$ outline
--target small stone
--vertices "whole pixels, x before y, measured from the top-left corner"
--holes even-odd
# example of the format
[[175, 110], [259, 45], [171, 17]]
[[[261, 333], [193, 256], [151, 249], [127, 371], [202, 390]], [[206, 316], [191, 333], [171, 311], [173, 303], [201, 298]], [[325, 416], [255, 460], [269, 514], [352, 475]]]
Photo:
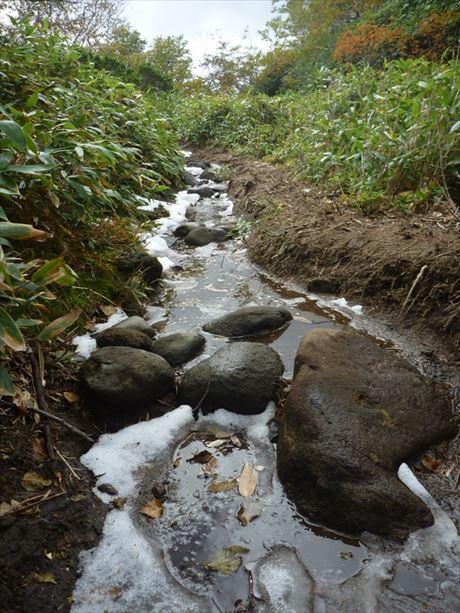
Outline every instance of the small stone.
[[97, 488], [100, 492], [108, 494], [114, 496], [118, 495], [118, 491], [115, 487], [108, 483], [103, 483], [99, 485], [98, 484]]
[[161, 500], [162, 499], [166, 496], [166, 488], [164, 484], [162, 483], [155, 483], [152, 487], [151, 489], [151, 493], [157, 498]]

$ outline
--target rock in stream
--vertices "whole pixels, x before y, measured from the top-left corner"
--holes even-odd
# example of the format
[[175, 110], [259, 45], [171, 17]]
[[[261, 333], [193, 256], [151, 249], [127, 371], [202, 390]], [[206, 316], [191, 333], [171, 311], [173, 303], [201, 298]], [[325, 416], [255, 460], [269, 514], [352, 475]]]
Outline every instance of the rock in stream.
[[434, 519], [426, 505], [398, 480], [397, 471], [401, 463], [416, 456], [433, 444], [454, 436], [457, 432], [446, 396], [433, 384], [424, 379], [414, 368], [390, 351], [380, 348], [367, 338], [352, 332], [323, 329], [311, 332], [304, 337], [296, 356], [293, 384], [287, 399], [280, 431], [277, 460], [279, 476], [287, 491], [302, 513], [330, 527], [354, 534], [366, 531], [403, 538], [415, 529], [431, 525]]
[[203, 330], [213, 334], [230, 337], [242, 337], [263, 334], [280, 328], [287, 324], [292, 319], [292, 315], [286, 308], [270, 306], [252, 306], [248, 307], [243, 307], [203, 325]]

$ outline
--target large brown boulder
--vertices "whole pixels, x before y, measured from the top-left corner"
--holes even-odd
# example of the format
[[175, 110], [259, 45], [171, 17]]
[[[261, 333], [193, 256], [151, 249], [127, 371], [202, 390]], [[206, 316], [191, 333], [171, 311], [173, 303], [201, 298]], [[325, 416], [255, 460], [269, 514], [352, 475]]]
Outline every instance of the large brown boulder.
[[412, 367], [391, 351], [380, 348], [369, 339], [354, 332], [323, 329], [311, 332], [304, 337], [296, 357], [293, 383], [287, 399], [280, 431], [277, 462], [279, 476], [288, 494], [302, 513], [330, 527], [354, 534], [366, 531], [403, 538], [412, 530], [430, 525], [434, 520], [425, 504], [398, 480], [397, 471], [400, 464], [416, 456], [431, 445], [454, 436], [457, 432], [446, 396], [433, 383], [426, 380]]

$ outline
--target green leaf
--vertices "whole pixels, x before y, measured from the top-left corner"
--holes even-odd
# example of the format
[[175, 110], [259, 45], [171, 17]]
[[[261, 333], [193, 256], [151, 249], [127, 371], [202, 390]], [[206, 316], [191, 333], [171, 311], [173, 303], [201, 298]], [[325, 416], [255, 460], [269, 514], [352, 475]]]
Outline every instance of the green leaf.
[[57, 258], [43, 264], [32, 276], [31, 281], [38, 285], [46, 285], [53, 282], [59, 282], [63, 284], [69, 285], [74, 283], [76, 276], [76, 274], [64, 263], [62, 258]]
[[25, 105], [26, 108], [29, 109], [33, 107], [37, 103], [39, 95], [38, 92], [35, 92], [27, 98]]
[[3, 170], [8, 166], [15, 155], [13, 151], [3, 151], [0, 155], [0, 170]]
[[3, 364], [0, 364], [0, 396], [6, 395], [10, 396], [15, 394], [14, 386], [8, 373], [5, 368]]
[[20, 125], [12, 120], [2, 120], [0, 123], [0, 130], [15, 144], [21, 149], [25, 149], [27, 145], [26, 138]]
[[39, 325], [43, 323], [42, 320], [32, 319], [24, 319], [20, 318], [16, 320], [16, 324], [17, 324], [19, 328], [32, 327]]
[[37, 336], [37, 340], [43, 341], [49, 340], [57, 336], [63, 332], [77, 320], [82, 310], [78, 308], [71, 311], [65, 315], [58, 318], [53, 321], [44, 328]]
[[28, 239], [43, 240], [49, 237], [48, 233], [37, 229], [28, 224], [24, 224], [7, 222], [0, 222], [0, 236], [6, 238], [19, 240]]
[[67, 180], [71, 186], [82, 199], [87, 200], [92, 193], [90, 189], [82, 184], [77, 178], [73, 177], [68, 177]]
[[37, 164], [35, 165], [12, 165], [7, 167], [5, 171], [12, 172], [16, 172], [14, 173], [33, 175], [48, 172], [54, 168], [54, 165]]
[[0, 340], [12, 349], [16, 351], [21, 351], [25, 350], [25, 344], [21, 332], [13, 318], [0, 306]]

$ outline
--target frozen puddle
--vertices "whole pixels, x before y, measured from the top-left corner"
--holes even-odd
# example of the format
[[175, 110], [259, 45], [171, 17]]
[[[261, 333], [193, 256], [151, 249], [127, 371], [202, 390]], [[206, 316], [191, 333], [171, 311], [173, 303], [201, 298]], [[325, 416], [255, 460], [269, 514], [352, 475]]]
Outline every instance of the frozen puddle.
[[[298, 604], [313, 601], [315, 582], [337, 585], [358, 572], [367, 556], [366, 548], [359, 543], [306, 524], [283, 494], [275, 472], [275, 458], [267, 424], [273, 413], [273, 406], [259, 416], [240, 416], [221, 410], [196, 422], [192, 418], [190, 407], [183, 406], [155, 420], [134, 425], [114, 434], [106, 435], [81, 459], [98, 476], [98, 484], [110, 483], [126, 501], [122, 507], [111, 510], [107, 516], [103, 538], [98, 548], [83, 555], [84, 571], [74, 593], [73, 612], [126, 611], [146, 612], [155, 611], [234, 611], [236, 601], [248, 602], [250, 598], [249, 577], [254, 583], [254, 594], [260, 599], [261, 611], [308, 611]], [[153, 519], [141, 513], [145, 504], [155, 498], [151, 487], [166, 482], [163, 516]], [[258, 482], [252, 496], [241, 496], [237, 480], [246, 464], [253, 468]], [[227, 564], [218, 565], [230, 547], [239, 549], [233, 557], [229, 551], [231, 573], [226, 576]], [[309, 585], [309, 594], [299, 593], [299, 587]], [[114, 497], [95, 491], [106, 502]], [[217, 571], [206, 567], [217, 559]], [[247, 514], [239, 520], [238, 512]]]
[[[255, 608], [238, 609], [274, 613], [415, 611], [455, 611], [459, 596], [458, 567], [459, 539], [453, 523], [424, 490], [406, 465], [400, 471], [402, 480], [431, 506], [436, 520], [434, 526], [412, 534], [404, 545], [389, 543], [370, 535], [361, 543], [308, 524], [285, 497], [276, 475], [275, 456], [267, 425], [274, 414], [272, 406], [259, 416], [238, 416], [223, 410], [194, 422], [190, 407], [183, 406], [157, 419], [131, 426], [114, 434], [106, 435], [81, 459], [98, 477], [98, 484], [111, 483], [125, 503], [108, 513], [101, 542], [97, 548], [82, 555], [83, 573], [76, 586], [72, 611], [76, 613], [123, 612], [205, 612], [236, 611], [238, 606], [252, 604]], [[257, 476], [254, 492], [249, 497], [240, 494], [241, 474], [245, 465], [249, 465]], [[165, 486], [161, 517], [152, 518], [142, 513], [146, 504], [157, 498], [159, 483]], [[100, 498], [108, 503], [114, 497], [95, 491]]]

